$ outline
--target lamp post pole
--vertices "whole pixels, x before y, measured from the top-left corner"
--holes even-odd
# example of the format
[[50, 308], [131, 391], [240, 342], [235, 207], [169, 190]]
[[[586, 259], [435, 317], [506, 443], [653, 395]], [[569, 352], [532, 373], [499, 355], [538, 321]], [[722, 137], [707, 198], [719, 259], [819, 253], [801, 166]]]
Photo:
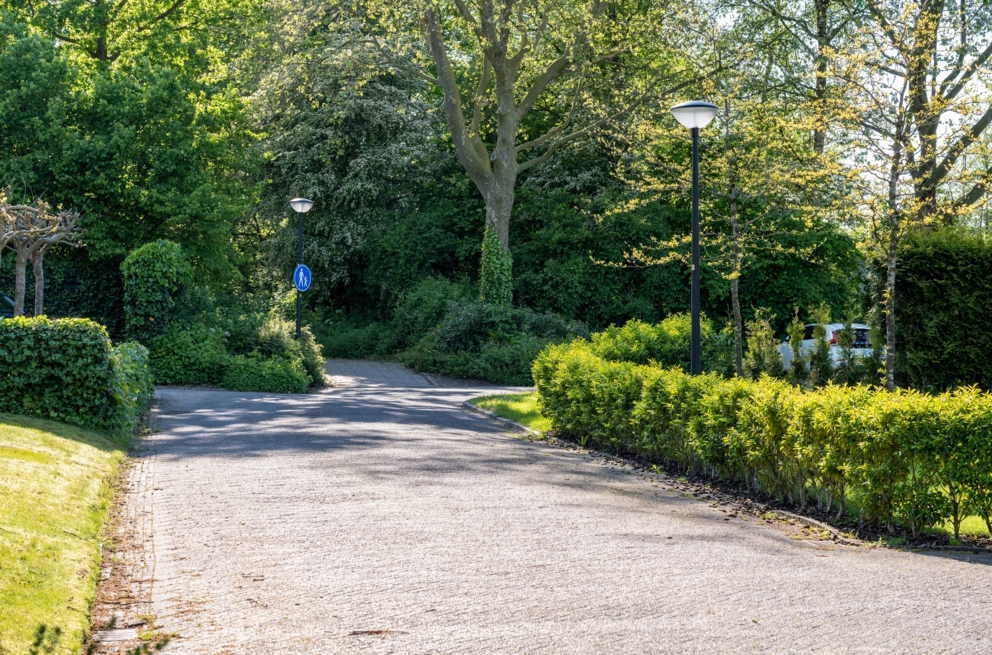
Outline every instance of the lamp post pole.
[[679, 123], [690, 129], [692, 144], [692, 185], [691, 226], [691, 330], [690, 353], [690, 375], [701, 375], [701, 332], [700, 328], [701, 314], [700, 288], [699, 233], [699, 130], [707, 125], [716, 115], [718, 108], [713, 104], [701, 101], [689, 101], [671, 107], [672, 114]]
[[[297, 266], [303, 265], [302, 253], [303, 247], [303, 211], [297, 211], [298, 217], [298, 259]], [[301, 292], [297, 287], [296, 308], [296, 339], [299, 340], [301, 336]]]
[[311, 279], [309, 270], [303, 264], [303, 214], [310, 210], [314, 203], [310, 200], [305, 198], [295, 198], [290, 201], [290, 205], [298, 216], [298, 251], [297, 266], [294, 271], [293, 282], [297, 290], [296, 305], [296, 339], [299, 340], [301, 336], [301, 294], [310, 287]]
[[691, 127], [692, 143], [692, 185], [691, 266], [691, 336], [690, 371], [691, 375], [701, 375], [700, 292], [699, 233], [699, 180], [698, 147], [699, 127]]

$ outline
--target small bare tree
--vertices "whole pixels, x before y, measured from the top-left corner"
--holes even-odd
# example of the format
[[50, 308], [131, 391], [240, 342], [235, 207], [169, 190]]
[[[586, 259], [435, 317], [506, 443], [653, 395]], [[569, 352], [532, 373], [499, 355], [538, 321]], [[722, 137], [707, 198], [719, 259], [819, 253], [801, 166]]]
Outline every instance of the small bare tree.
[[51, 205], [40, 199], [31, 204], [10, 204], [11, 191], [9, 187], [0, 191], [0, 253], [5, 248], [10, 248], [16, 254], [14, 316], [22, 316], [24, 312], [27, 262], [32, 262], [35, 281], [34, 316], [44, 315], [44, 276], [43, 257], [51, 246], [60, 243], [74, 247], [81, 245], [79, 240], [83, 231], [78, 225], [79, 213], [68, 210], [61, 210], [55, 213], [49, 211]]

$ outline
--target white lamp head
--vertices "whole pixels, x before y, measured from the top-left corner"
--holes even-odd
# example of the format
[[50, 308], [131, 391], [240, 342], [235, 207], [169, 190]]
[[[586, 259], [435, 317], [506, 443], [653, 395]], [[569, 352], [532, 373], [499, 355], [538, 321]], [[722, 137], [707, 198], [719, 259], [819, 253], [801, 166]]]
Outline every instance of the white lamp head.
[[313, 205], [313, 201], [305, 198], [295, 198], [290, 201], [291, 206], [297, 213], [305, 213], [310, 210]]
[[718, 110], [716, 105], [702, 101], [689, 101], [674, 106], [670, 109], [673, 115], [679, 123], [688, 128], [701, 128], [706, 126], [715, 116]]

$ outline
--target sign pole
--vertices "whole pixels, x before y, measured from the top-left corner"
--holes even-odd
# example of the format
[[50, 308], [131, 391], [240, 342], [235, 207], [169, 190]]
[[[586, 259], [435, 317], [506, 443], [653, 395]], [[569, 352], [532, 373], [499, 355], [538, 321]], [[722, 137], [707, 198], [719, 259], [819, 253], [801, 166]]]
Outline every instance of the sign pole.
[[[303, 264], [302, 256], [303, 222], [303, 212], [298, 212], [298, 266]], [[296, 310], [296, 340], [299, 340], [301, 336], [301, 291], [297, 287]]]

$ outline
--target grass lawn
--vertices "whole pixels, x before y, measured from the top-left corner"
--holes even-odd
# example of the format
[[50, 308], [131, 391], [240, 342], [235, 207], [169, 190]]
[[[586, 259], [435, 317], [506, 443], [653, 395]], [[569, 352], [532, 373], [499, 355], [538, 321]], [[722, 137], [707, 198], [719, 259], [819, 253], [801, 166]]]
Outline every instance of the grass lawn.
[[476, 406], [493, 412], [499, 416], [518, 422], [532, 429], [542, 433], [551, 428], [550, 421], [541, 415], [537, 404], [538, 396], [536, 392], [529, 393], [510, 394], [486, 396], [473, 399], [469, 401]]
[[[88, 625], [89, 613], [94, 596], [100, 561], [100, 539], [112, 497], [112, 482], [125, 455], [119, 446], [97, 433], [41, 419], [0, 414], [0, 609], [0, 655], [12, 655], [31, 652], [76, 654]], [[40, 639], [40, 648], [32, 649]]]

